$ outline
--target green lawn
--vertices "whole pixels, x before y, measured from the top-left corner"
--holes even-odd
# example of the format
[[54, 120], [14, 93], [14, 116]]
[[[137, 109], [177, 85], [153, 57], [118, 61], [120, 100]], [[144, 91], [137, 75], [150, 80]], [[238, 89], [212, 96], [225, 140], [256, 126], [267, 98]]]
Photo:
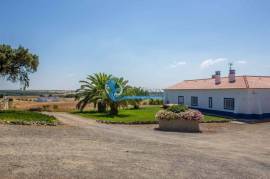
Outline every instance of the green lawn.
[[51, 125], [55, 125], [57, 121], [54, 117], [39, 113], [35, 112], [25, 111], [0, 111], [0, 122], [4, 123], [23, 124], [42, 124]]
[[[119, 113], [120, 114], [116, 116], [112, 116], [107, 114], [101, 113], [97, 113], [96, 111], [80, 112], [73, 112], [73, 114], [75, 114], [91, 119], [106, 121], [113, 123], [156, 123], [155, 115], [161, 108], [158, 106], [154, 107], [145, 107], [140, 109], [134, 110], [136, 109], [120, 109]], [[212, 122], [229, 121], [229, 119], [222, 117], [207, 115], [205, 115], [203, 123], [204, 122]]]
[[203, 122], [226, 122], [227, 121], [228, 122], [232, 120], [233, 119], [226, 117], [228, 118], [224, 117], [218, 116], [206, 114], [204, 114], [204, 118]]

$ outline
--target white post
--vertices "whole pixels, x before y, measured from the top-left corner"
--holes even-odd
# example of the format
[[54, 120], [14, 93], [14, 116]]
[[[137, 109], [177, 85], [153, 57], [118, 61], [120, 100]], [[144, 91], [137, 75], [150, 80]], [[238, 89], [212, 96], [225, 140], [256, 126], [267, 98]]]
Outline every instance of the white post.
[[8, 97], [4, 97], [3, 100], [4, 108], [2, 109], [7, 110], [9, 109], [9, 101]]

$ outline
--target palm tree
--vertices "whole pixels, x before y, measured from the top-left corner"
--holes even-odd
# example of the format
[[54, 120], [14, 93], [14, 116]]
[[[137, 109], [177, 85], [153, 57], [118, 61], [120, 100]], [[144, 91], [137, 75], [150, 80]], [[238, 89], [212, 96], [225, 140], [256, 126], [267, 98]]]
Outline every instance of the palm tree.
[[104, 112], [106, 111], [106, 107], [109, 106], [110, 108], [110, 114], [114, 115], [118, 114], [118, 109], [120, 102], [121, 101], [113, 101], [108, 95], [105, 88], [107, 83], [110, 79], [114, 79], [118, 85], [122, 85], [123, 91], [127, 89], [126, 88], [128, 81], [127, 81], [122, 78], [116, 78], [104, 73], [96, 73], [88, 76], [86, 80], [80, 81], [81, 85], [80, 90], [79, 88], [76, 92], [76, 100], [78, 100], [77, 108], [81, 110], [81, 111], [85, 108], [87, 104], [92, 103], [93, 103], [95, 107], [97, 104], [98, 108], [98, 112]]
[[[120, 105], [121, 105], [125, 106], [126, 102], [123, 100], [121, 100], [121, 96], [119, 96], [119, 98], [120, 100], [115, 101], [111, 100], [108, 96], [107, 100], [108, 98], [109, 100], [105, 102], [110, 106], [110, 115], [111, 113], [113, 115], [118, 114], [118, 109]], [[123, 94], [126, 94], [126, 91], [128, 87], [128, 85], [127, 87], [128, 81], [121, 77], [122, 78], [112, 78], [118, 85], [122, 87], [122, 90]]]
[[80, 90], [79, 88], [76, 92], [76, 100], [78, 100], [77, 108], [81, 110], [81, 111], [85, 108], [87, 104], [92, 103], [94, 103], [94, 106], [98, 105], [98, 112], [105, 112], [106, 108], [104, 99], [106, 96], [105, 86], [106, 82], [113, 76], [103, 73], [96, 73], [92, 75], [90, 75], [85, 79], [87, 80], [80, 81], [81, 85]]

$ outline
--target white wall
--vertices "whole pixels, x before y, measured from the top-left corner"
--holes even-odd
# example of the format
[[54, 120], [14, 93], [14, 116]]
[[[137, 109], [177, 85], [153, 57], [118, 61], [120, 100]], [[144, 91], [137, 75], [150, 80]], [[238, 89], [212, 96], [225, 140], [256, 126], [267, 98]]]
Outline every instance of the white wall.
[[[213, 110], [223, 111], [236, 113], [249, 114], [257, 114], [270, 113], [270, 89], [258, 89], [254, 90], [242, 89], [228, 89], [224, 90], [165, 90], [165, 104], [167, 100], [172, 104], [178, 104], [178, 96], [184, 96], [186, 105], [191, 106], [191, 96], [198, 96], [198, 108]], [[233, 111], [224, 109], [224, 98], [235, 98], [235, 108]], [[208, 98], [212, 96], [213, 102], [213, 107], [211, 108], [208, 107]]]
[[249, 92], [249, 102], [248, 100], [249, 106], [249, 112], [252, 114], [259, 114], [270, 113], [270, 89], [250, 89]]

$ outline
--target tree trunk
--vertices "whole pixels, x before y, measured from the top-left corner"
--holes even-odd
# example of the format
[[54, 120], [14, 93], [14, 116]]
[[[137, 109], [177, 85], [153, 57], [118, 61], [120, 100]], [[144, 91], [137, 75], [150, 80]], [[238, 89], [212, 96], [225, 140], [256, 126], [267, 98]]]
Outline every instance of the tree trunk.
[[103, 113], [106, 112], [106, 104], [103, 102], [98, 102], [97, 107], [98, 107], [98, 111], [99, 113]]
[[118, 113], [118, 104], [114, 102], [110, 104], [110, 114], [113, 115], [117, 115]]
[[140, 108], [139, 104], [134, 104], [133, 108], [135, 109], [139, 109]]

